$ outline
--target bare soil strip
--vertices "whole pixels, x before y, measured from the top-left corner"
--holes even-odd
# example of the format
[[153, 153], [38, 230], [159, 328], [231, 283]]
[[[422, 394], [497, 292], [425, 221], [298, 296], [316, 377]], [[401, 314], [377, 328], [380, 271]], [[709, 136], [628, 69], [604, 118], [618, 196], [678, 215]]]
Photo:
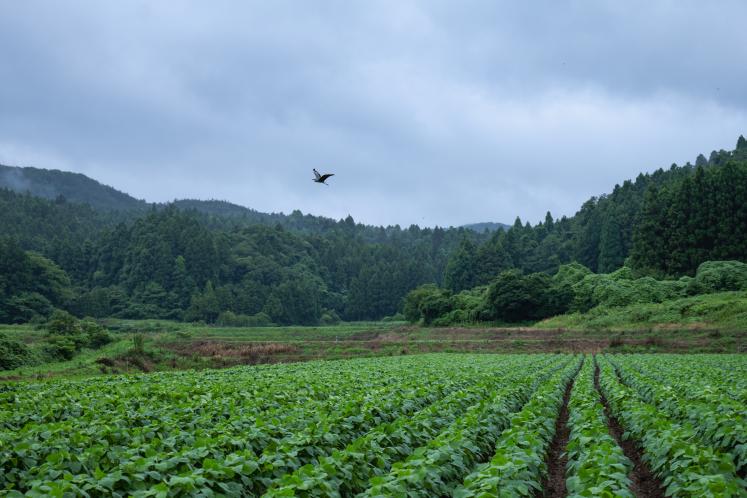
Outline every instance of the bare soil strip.
[[623, 450], [624, 454], [633, 462], [633, 467], [628, 477], [632, 480], [630, 488], [632, 493], [639, 498], [665, 498], [664, 487], [659, 479], [653, 474], [648, 466], [642, 459], [642, 453], [633, 440], [623, 440], [622, 436], [624, 431], [619, 422], [611, 413], [606, 399], [602, 393], [599, 384], [599, 377], [600, 371], [598, 366], [596, 366], [594, 376], [594, 383], [603, 405], [608, 424], [609, 432]]
[[546, 459], [548, 470], [548, 475], [542, 486], [543, 491], [536, 492], [535, 497], [554, 498], [562, 498], [567, 496], [566, 481], [566, 473], [567, 457], [565, 453], [570, 434], [570, 430], [567, 424], [569, 416], [568, 405], [571, 392], [575, 379], [575, 377], [568, 385], [564, 394], [563, 404], [555, 425], [555, 433], [547, 454]]

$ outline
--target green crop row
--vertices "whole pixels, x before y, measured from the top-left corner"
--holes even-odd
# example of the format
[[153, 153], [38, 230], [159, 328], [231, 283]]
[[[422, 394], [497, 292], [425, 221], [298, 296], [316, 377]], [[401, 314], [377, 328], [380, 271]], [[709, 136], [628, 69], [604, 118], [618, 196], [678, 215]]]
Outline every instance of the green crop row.
[[717, 395], [737, 401], [743, 405], [747, 402], [747, 366], [743, 355], [705, 355], [697, 357], [698, 362], [690, 358], [684, 358], [680, 355], [635, 355], [635, 361], [630, 365], [660, 383], [671, 387], [682, 393], [686, 393], [690, 396], [699, 396], [704, 393]]
[[559, 373], [540, 387], [521, 411], [510, 417], [510, 427], [501, 434], [496, 443], [492, 457], [488, 463], [479, 466], [465, 478], [463, 484], [454, 491], [453, 496], [457, 498], [476, 497], [480, 498], [530, 496], [541, 490], [541, 483], [547, 472], [546, 460], [545, 456], [555, 432], [555, 422], [562, 407], [564, 393], [581, 366], [582, 358]]
[[631, 464], [611, 436], [593, 377], [595, 361], [600, 367], [600, 390], [608, 400], [610, 412], [642, 451], [642, 457], [671, 496], [744, 497], [746, 460], [744, 385], [747, 367], [744, 356], [619, 355], [590, 358], [556, 355], [435, 354], [129, 376], [111, 376], [78, 381], [0, 384], [0, 496], [67, 496], [164, 497], [181, 496], [352, 497], [508, 497], [537, 495], [548, 475], [548, 453], [567, 389], [570, 437], [565, 452], [569, 461], [564, 472], [569, 496], [629, 496]]
[[666, 489], [667, 496], [680, 497], [706, 496], [711, 497], [747, 497], [746, 483], [736, 475], [736, 469], [731, 457], [709, 446], [696, 443], [697, 436], [692, 426], [680, 424], [665, 415], [654, 406], [641, 400], [634, 390], [618, 382], [614, 369], [609, 362], [603, 360], [600, 364], [601, 371], [600, 386], [614, 415], [629, 434], [643, 449], [645, 459], [655, 474], [661, 478]]
[[549, 362], [538, 362], [500, 377], [490, 376], [471, 388], [457, 392], [442, 400], [429, 406], [412, 417], [402, 417], [391, 423], [386, 423], [349, 444], [344, 450], [340, 450], [320, 459], [316, 465], [306, 465], [278, 480], [265, 496], [335, 497], [352, 495], [362, 491], [372, 477], [385, 474], [394, 463], [407, 457], [414, 449], [427, 443], [438, 435], [441, 430], [453, 422], [470, 407], [479, 405], [483, 400], [492, 396], [497, 398], [514, 399], [521, 396], [531, 388], [533, 380], [547, 377], [551, 368], [557, 368], [557, 358]]
[[599, 394], [595, 389], [593, 380], [595, 361], [586, 361], [574, 384], [569, 401], [569, 415], [568, 424], [570, 435], [566, 451], [568, 459], [566, 487], [570, 498], [579, 497], [630, 498], [634, 496], [629, 488], [631, 482], [628, 476], [633, 464], [624, 454], [622, 449], [608, 432], [607, 421]]
[[512, 415], [526, 403], [529, 397], [543, 381], [556, 385], [563, 372], [567, 372], [574, 367], [565, 366], [560, 372], [553, 374], [548, 381], [546, 376], [539, 377], [533, 387], [513, 397], [494, 396], [470, 408], [467, 413], [426, 445], [416, 449], [406, 460], [395, 464], [387, 475], [370, 479], [370, 488], [357, 496], [361, 498], [384, 497], [412, 497], [447, 496], [451, 494], [454, 488], [473, 467], [483, 459], [489, 456], [497, 438], [512, 422]]
[[44, 495], [59, 491], [75, 495], [149, 496], [166, 492], [169, 496], [190, 495], [198, 491], [250, 496], [262, 494], [277, 479], [330, 454], [382, 425], [413, 416], [432, 404], [491, 379], [499, 379], [515, 371], [531, 371], [531, 366], [546, 364], [552, 356], [427, 355], [414, 357], [374, 359], [169, 374], [26, 385], [27, 389], [12, 387], [0, 394], [0, 488]]
[[690, 423], [693, 429], [702, 441], [731, 455], [738, 469], [747, 466], [747, 410], [744, 404], [719, 393], [715, 393], [706, 389], [700, 390], [687, 385], [690, 382], [674, 375], [664, 375], [664, 386], [640, 372], [641, 366], [634, 360], [627, 359], [623, 361], [615, 361], [614, 365], [619, 376], [624, 383], [635, 390], [645, 402], [651, 403], [676, 420]]
[[[128, 475], [133, 474], [138, 484], [147, 487], [147, 483], [162, 480], [164, 475], [184, 470], [196, 459], [230, 460], [234, 453], [238, 453], [252, 475], [260, 471], [260, 458], [281, 442], [286, 442], [310, 425], [326, 428], [347, 424], [369, 425], [378, 422], [381, 399], [387, 399], [389, 412], [395, 412], [395, 407], [427, 402], [443, 393], [437, 383], [457, 389], [473, 381], [475, 370], [447, 380], [443, 373], [448, 362], [436, 367], [415, 363], [421, 370], [419, 375], [408, 371], [406, 363], [382, 377], [391, 377], [389, 382], [380, 382], [381, 372], [339, 372], [339, 382], [348, 388], [317, 403], [288, 404], [284, 413], [271, 402], [263, 404], [261, 392], [251, 396], [257, 406], [270, 406], [263, 412], [258, 409], [240, 410], [226, 404], [235, 403], [241, 405], [242, 397], [226, 398], [221, 385], [216, 391], [197, 383], [171, 382], [168, 401], [132, 393], [122, 410], [108, 416], [104, 413], [87, 423], [85, 415], [75, 419], [67, 417], [58, 422], [26, 424], [19, 430], [5, 432], [0, 448], [0, 463], [5, 471], [3, 478], [22, 487], [44, 486], [48, 480], [57, 480], [57, 473], [66, 471], [90, 485], [86, 476], [95, 473], [114, 480], [114, 485], [133, 489]], [[285, 397], [284, 393], [270, 388], [264, 398]], [[64, 406], [75, 405], [68, 396], [60, 404]], [[251, 377], [244, 388], [251, 389]]]

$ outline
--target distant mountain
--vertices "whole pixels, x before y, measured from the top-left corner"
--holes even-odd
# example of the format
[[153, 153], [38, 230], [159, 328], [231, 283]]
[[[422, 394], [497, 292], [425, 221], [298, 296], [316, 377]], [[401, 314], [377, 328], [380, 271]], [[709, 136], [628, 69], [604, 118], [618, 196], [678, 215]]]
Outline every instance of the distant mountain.
[[5, 188], [22, 193], [27, 192], [34, 196], [55, 200], [61, 196], [70, 202], [88, 204], [97, 210], [122, 211], [145, 211], [149, 207], [148, 203], [100, 183], [82, 174], [55, 170], [50, 170], [31, 167], [16, 167], [0, 165], [0, 188]]
[[325, 231], [336, 226], [338, 220], [302, 213], [296, 210], [289, 214], [279, 213], [265, 213], [225, 201], [217, 200], [177, 199], [170, 203], [149, 203], [144, 200], [140, 200], [81, 174], [77, 173], [29, 167], [17, 167], [0, 165], [0, 189], [6, 189], [15, 192], [56, 201], [64, 201], [68, 203], [89, 205], [97, 212], [108, 213], [104, 218], [111, 222], [137, 218], [154, 208], [158, 210], [170, 205], [186, 211], [193, 210], [206, 216], [212, 225], [279, 225], [298, 232], [317, 233]]
[[[17, 167], [0, 165], [0, 187], [21, 193], [28, 193], [33, 196], [56, 200], [62, 197], [68, 202], [80, 204], [87, 204], [99, 211], [131, 211], [142, 213], [154, 206], [158, 208], [167, 204], [150, 203], [133, 197], [81, 174], [57, 170], [50, 170], [31, 167]], [[180, 199], [170, 203], [183, 210], [194, 210], [210, 216], [240, 219], [247, 222], [268, 224], [282, 222], [285, 215], [262, 213], [246, 207], [219, 200]]]
[[497, 222], [483, 222], [481, 223], [476, 223], [464, 225], [461, 227], [475, 231], [479, 233], [483, 233], [486, 229], [489, 232], [494, 232], [500, 230], [507, 230], [511, 226], [506, 224]]

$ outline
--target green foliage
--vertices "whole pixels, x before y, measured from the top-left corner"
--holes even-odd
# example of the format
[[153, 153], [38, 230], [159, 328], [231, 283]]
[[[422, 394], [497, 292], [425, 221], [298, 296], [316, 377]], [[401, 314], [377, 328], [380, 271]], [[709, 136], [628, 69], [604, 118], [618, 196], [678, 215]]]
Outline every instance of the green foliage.
[[[418, 355], [414, 356], [231, 369], [227, 370], [103, 378], [78, 382], [52, 382], [0, 392], [0, 414], [5, 428], [0, 463], [0, 489], [12, 489], [31, 494], [55, 487], [70, 493], [148, 495], [157, 489], [174, 496], [209, 494], [261, 496], [273, 483], [340, 450], [387, 424], [403, 424], [436, 402], [451, 396], [456, 417], [460, 416], [459, 406], [470, 406], [498, 388], [521, 392], [515, 372], [529, 376], [539, 365], [562, 362], [564, 356]], [[472, 416], [471, 431], [482, 431]], [[132, 422], [148, 420], [142, 428]], [[430, 420], [442, 414], [432, 410]], [[140, 454], [134, 461], [125, 455]]]
[[698, 167], [694, 173], [657, 189], [652, 189], [647, 195], [642, 206], [641, 221], [636, 227], [631, 254], [631, 262], [636, 268], [662, 275], [692, 275], [701, 263], [710, 260], [745, 260], [747, 256], [747, 207], [747, 161], [727, 160], [724, 164], [714, 167]]
[[630, 489], [631, 482], [628, 475], [633, 466], [632, 462], [625, 456], [622, 449], [610, 435], [604, 410], [593, 382], [595, 361], [589, 360], [584, 365], [575, 382], [569, 401], [569, 416], [567, 424], [570, 429], [570, 434], [566, 452], [568, 460], [566, 485], [570, 497], [592, 497], [596, 496], [630, 498], [634, 496]]
[[450, 312], [453, 307], [453, 302], [451, 292], [440, 288], [433, 284], [427, 284], [421, 286], [407, 294], [404, 300], [403, 311], [405, 318], [409, 321], [414, 323], [422, 320], [425, 325], [429, 325]]
[[389, 316], [384, 317], [381, 321], [385, 323], [396, 322], [406, 321], [405, 315], [402, 313], [396, 313], [396, 314]]
[[494, 446], [492, 458], [486, 463], [479, 466], [464, 478], [463, 485], [455, 490], [452, 495], [456, 498], [463, 498], [493, 496], [531, 496], [542, 490], [541, 481], [547, 472], [545, 456], [554, 435], [555, 421], [563, 404], [563, 396], [566, 386], [570, 383], [580, 367], [580, 362], [573, 362], [558, 372], [548, 381], [540, 384], [529, 400], [518, 413], [511, 415], [509, 427], [501, 433]]
[[50, 335], [73, 336], [82, 333], [82, 329], [80, 323], [73, 315], [63, 310], [55, 310], [49, 319], [46, 325], [46, 329]]
[[86, 318], [78, 323], [83, 334], [87, 336], [87, 346], [92, 348], [97, 349], [113, 341], [113, 338], [106, 329], [91, 318]]
[[699, 264], [705, 261], [726, 259], [747, 260], [747, 178], [747, 151], [741, 137], [736, 150], [713, 152], [707, 161], [701, 154], [696, 161], [697, 167], [689, 164], [639, 175], [635, 180], [616, 185], [610, 194], [587, 200], [573, 217], [556, 220], [548, 213], [544, 221], [534, 226], [524, 225], [519, 219], [512, 227], [497, 232], [481, 245], [464, 244], [452, 254], [446, 271], [445, 286], [455, 291], [488, 283], [503, 270], [515, 268], [525, 273], [541, 272], [552, 273], [562, 264], [577, 262], [595, 272], [608, 273], [629, 263], [636, 271], [658, 277], [693, 275]]
[[466, 324], [479, 322], [484, 315], [487, 287], [482, 286], [472, 289], [463, 291], [450, 297], [450, 311], [436, 318], [431, 323], [436, 326], [445, 326], [457, 324]]
[[[654, 361], [645, 355], [632, 360], [624, 359], [613, 363], [624, 384], [630, 387], [645, 401], [659, 408], [662, 412], [679, 421], [691, 423], [699, 440], [725, 453], [730, 454], [737, 469], [743, 468], [747, 469], [747, 415], [742, 401], [730, 391], [745, 393], [747, 379], [739, 375], [723, 375], [706, 364], [697, 369], [698, 374], [695, 378], [682, 367], [681, 363], [668, 357]], [[714, 388], [711, 379], [723, 378], [723, 382], [718, 382]], [[667, 389], [662, 389], [659, 384], [662, 380], [668, 385]]]
[[553, 285], [557, 287], [568, 288], [582, 280], [588, 275], [592, 274], [591, 270], [578, 263], [570, 263], [572, 264], [561, 265], [553, 277]]
[[734, 330], [744, 330], [747, 326], [747, 295], [743, 292], [730, 292], [693, 296], [665, 301], [661, 303], [644, 303], [618, 307], [598, 306], [584, 313], [572, 313], [554, 317], [540, 323], [541, 327], [554, 328], [599, 329], [613, 329], [617, 330], [651, 328], [662, 324], [679, 325], [683, 327], [698, 326], [710, 326]]
[[340, 324], [341, 320], [339, 316], [334, 310], [327, 310], [323, 312], [321, 317], [319, 321], [321, 325], [335, 325]]
[[[586, 201], [573, 217], [556, 219], [548, 212], [542, 221], [533, 226], [517, 218], [512, 226], [488, 234], [466, 229], [376, 227], [361, 225], [350, 217], [337, 221], [294, 212], [289, 215], [260, 213], [225, 202], [185, 200], [166, 205], [148, 205], [78, 174], [2, 167], [5, 173], [18, 176], [35, 195], [52, 196], [52, 200], [0, 189], [0, 311], [0, 323], [17, 323], [44, 319], [57, 307], [79, 316], [171, 319], [215, 323], [222, 312], [249, 317], [263, 311], [280, 324], [316, 324], [326, 309], [345, 320], [372, 320], [395, 314], [410, 291], [427, 282], [442, 284], [454, 294], [491, 283], [505, 270], [517, 269], [531, 281], [573, 262], [604, 275], [623, 267], [637, 276], [678, 277], [694, 275], [699, 265], [709, 260], [747, 261], [747, 153], [741, 137], [734, 152], [720, 151], [698, 156], [697, 165], [672, 166], [615, 186], [611, 193]], [[514, 313], [514, 319], [563, 311], [576, 302], [575, 309], [663, 299], [680, 290], [680, 283], [669, 288], [649, 282], [625, 283], [633, 277], [615, 275], [588, 284], [578, 302], [571, 298], [571, 285], [564, 276], [556, 278], [544, 308], [532, 313]], [[439, 298], [430, 303], [429, 322], [467, 322], [475, 320], [475, 304]], [[476, 313], [490, 319], [496, 310], [488, 302]], [[734, 288], [734, 283], [710, 281], [704, 287]], [[689, 295], [701, 292], [698, 282], [687, 281]], [[422, 312], [410, 306], [408, 319], [423, 319]], [[524, 296], [535, 300], [534, 290]]]
[[424, 284], [409, 292], [405, 297], [403, 301], [403, 313], [406, 320], [414, 323], [420, 321], [423, 317], [423, 313], [422, 308], [426, 299], [432, 299], [432, 296], [440, 296], [446, 294], [434, 284]]
[[[456, 389], [465, 371], [454, 372], [456, 382], [445, 396], [410, 417], [402, 417], [390, 423], [383, 424], [352, 442], [343, 450], [322, 458], [318, 465], [301, 467], [292, 474], [281, 477], [267, 493], [267, 497], [294, 496], [320, 497], [333, 495], [352, 496], [362, 492], [362, 496], [379, 495], [396, 496], [401, 493], [441, 495], [452, 488], [456, 478], [464, 473], [479, 451], [485, 452], [499, 430], [507, 421], [507, 410], [516, 411], [529, 394], [518, 385], [548, 378], [547, 356], [530, 365], [520, 358], [503, 364], [501, 372], [495, 370], [490, 376], [480, 368], [473, 369], [474, 384]], [[523, 372], [511, 368], [520, 364], [529, 369]]]
[[576, 311], [586, 312], [597, 306], [613, 307], [626, 306], [638, 303], [657, 303], [685, 296], [690, 288], [689, 279], [673, 280], [657, 280], [651, 277], [646, 277], [634, 279], [632, 271], [626, 266], [610, 274], [589, 274], [572, 286], [574, 297], [572, 309]]
[[15, 239], [0, 238], [0, 323], [15, 323], [29, 321], [37, 317], [47, 317], [55, 306], [62, 306], [69, 300], [72, 294], [68, 277], [60, 268], [51, 261], [38, 254], [24, 251]]
[[[504, 271], [487, 287], [479, 287], [453, 295], [432, 284], [420, 287], [407, 295], [404, 301], [404, 312], [409, 321], [440, 326], [488, 321], [514, 322], [539, 320], [571, 311], [575, 313], [544, 322], [546, 326], [578, 326], [596, 328], [633, 326], [642, 324], [708, 322], [734, 326], [747, 322], [747, 315], [743, 311], [744, 300], [735, 295], [722, 304], [715, 304], [720, 298], [710, 299], [680, 300], [690, 296], [730, 289], [747, 289], [747, 264], [733, 261], [703, 263], [694, 278], [685, 276], [677, 280], [657, 280], [649, 276], [636, 278], [636, 273], [630, 267], [623, 267], [609, 274], [595, 274], [580, 264], [562, 265], [554, 276], [550, 277], [543, 273], [525, 275], [516, 270]], [[700, 302], [704, 303], [714, 303], [699, 307]]]
[[[213, 324], [222, 311], [249, 316], [265, 310], [276, 322], [303, 324], [318, 323], [325, 308], [348, 320], [368, 320], [396, 314], [406, 293], [426, 281], [441, 281], [449, 255], [463, 239], [478, 241], [489, 237], [466, 229], [374, 227], [357, 224], [351, 217], [338, 221], [295, 213], [288, 215], [268, 215], [219, 201], [188, 201], [116, 212], [101, 212], [60, 199], [51, 201], [0, 189], [0, 232], [14, 237], [17, 258], [0, 257], [0, 322], [24, 322], [53, 311], [43, 299], [78, 316], [199, 320]], [[19, 271], [19, 267], [38, 265], [29, 249], [58, 264], [70, 278], [63, 286], [63, 296], [34, 288], [42, 272]], [[205, 288], [210, 280], [213, 292]], [[71, 185], [84, 185], [74, 180]]]
[[72, 359], [83, 347], [99, 348], [113, 341], [107, 330], [90, 317], [80, 321], [64, 310], [55, 310], [44, 326], [48, 335], [44, 350], [51, 359], [64, 360]]
[[519, 270], [509, 270], [500, 274], [488, 288], [486, 299], [486, 313], [490, 319], [512, 322], [541, 319], [552, 315], [556, 313], [551, 300], [551, 277], [543, 273], [536, 273], [523, 276]]
[[135, 334], [133, 337], [133, 345], [132, 350], [136, 353], [142, 354], [144, 352], [145, 336], [142, 334]]
[[11, 319], [9, 321], [19, 323], [29, 322], [33, 320], [43, 319], [51, 314], [54, 308], [51, 302], [44, 296], [37, 292], [20, 292], [6, 299], [3, 306], [5, 315]]
[[[641, 400], [634, 390], [618, 382], [610, 365], [604, 362], [601, 366], [602, 374], [600, 380], [601, 389], [609, 403], [612, 413], [616, 416], [627, 433], [642, 447], [644, 458], [652, 469], [666, 485], [666, 495], [676, 497], [705, 496], [744, 496], [744, 490], [747, 483], [736, 475], [736, 469], [731, 456], [708, 445], [698, 444], [696, 432], [690, 424], [681, 424], [675, 419], [664, 414], [655, 406]], [[667, 387], [660, 387], [659, 392], [666, 391]], [[708, 420], [707, 414], [700, 422]], [[715, 407], [711, 407], [708, 413], [713, 411]]]
[[696, 273], [694, 284], [698, 292], [702, 294], [725, 291], [732, 291], [747, 290], [747, 264], [737, 261], [706, 261], [699, 266]]
[[444, 273], [444, 287], [454, 292], [458, 292], [465, 289], [469, 289], [478, 284], [477, 265], [477, 248], [473, 242], [465, 238], [449, 260]]
[[9, 370], [34, 363], [35, 358], [33, 354], [27, 346], [21, 342], [10, 338], [0, 333], [0, 370]]
[[[3, 423], [0, 457], [0, 488], [14, 495], [40, 496], [45, 494], [146, 496], [243, 495], [275, 497], [386, 496], [531, 496], [541, 491], [547, 455], [567, 386], [576, 378], [569, 405], [568, 486], [571, 496], [627, 496], [625, 470], [630, 466], [610, 436], [592, 379], [593, 359], [559, 355], [436, 354], [303, 363], [131, 376], [102, 376], [81, 381], [51, 380], [38, 383], [6, 384], [0, 391], [0, 419]], [[609, 362], [602, 358], [600, 384], [611, 409], [630, 437], [644, 448], [644, 458], [672, 496], [743, 496], [744, 485], [732, 458], [740, 453], [745, 431], [728, 420], [743, 417], [746, 363], [743, 355], [688, 356], [678, 355], [612, 357], [624, 380], [621, 384]]]
[[53, 335], [48, 338], [46, 343], [43, 348], [46, 355], [48, 357], [52, 360], [71, 360], [79, 350], [81, 345], [81, 336], [69, 336]]

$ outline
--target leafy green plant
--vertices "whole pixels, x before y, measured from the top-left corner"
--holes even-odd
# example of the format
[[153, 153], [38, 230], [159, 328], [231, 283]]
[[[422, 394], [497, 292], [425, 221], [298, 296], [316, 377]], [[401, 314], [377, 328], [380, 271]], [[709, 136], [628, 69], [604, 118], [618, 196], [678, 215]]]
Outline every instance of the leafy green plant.
[[479, 466], [464, 479], [463, 485], [454, 491], [453, 496], [457, 498], [500, 496], [531, 496], [541, 489], [541, 481], [547, 472], [545, 455], [555, 432], [555, 422], [562, 406], [564, 393], [568, 385], [576, 375], [584, 358], [580, 358], [578, 362], [560, 372], [540, 387], [521, 411], [511, 416], [510, 425], [500, 436], [495, 445], [494, 454], [488, 463]]
[[629, 488], [631, 482], [628, 475], [633, 465], [609, 433], [603, 407], [599, 400], [599, 395], [594, 387], [593, 378], [595, 362], [587, 361], [576, 379], [569, 402], [569, 415], [568, 424], [570, 435], [566, 451], [568, 459], [566, 487], [570, 497], [608, 497], [633, 498], [633, 494]]
[[[670, 362], [669, 369], [655, 375], [649, 374], [644, 362], [645, 356], [634, 359], [623, 358], [614, 362], [618, 375], [626, 385], [634, 389], [643, 400], [654, 405], [676, 420], [690, 423], [703, 443], [711, 445], [731, 455], [738, 469], [747, 468], [747, 415], [744, 402], [733, 398], [726, 392], [718, 387], [712, 387], [708, 380], [712, 373], [705, 367], [697, 378], [693, 379], [683, 371], [679, 376], [675, 362]], [[735, 387], [741, 385], [744, 394], [747, 380], [743, 377], [734, 379]]]
[[26, 365], [30, 364], [34, 361], [34, 356], [30, 349], [23, 343], [0, 334], [0, 370], [11, 370]]
[[681, 424], [664, 415], [654, 406], [639, 399], [634, 391], [617, 381], [612, 366], [606, 362], [602, 362], [601, 369], [600, 385], [613, 412], [630, 436], [638, 442], [644, 450], [644, 458], [649, 464], [651, 468], [663, 481], [668, 496], [680, 497], [701, 496], [719, 496], [730, 497], [745, 496], [745, 482], [736, 475], [736, 468], [729, 454], [723, 453], [707, 445], [693, 443], [697, 436], [692, 426]]

